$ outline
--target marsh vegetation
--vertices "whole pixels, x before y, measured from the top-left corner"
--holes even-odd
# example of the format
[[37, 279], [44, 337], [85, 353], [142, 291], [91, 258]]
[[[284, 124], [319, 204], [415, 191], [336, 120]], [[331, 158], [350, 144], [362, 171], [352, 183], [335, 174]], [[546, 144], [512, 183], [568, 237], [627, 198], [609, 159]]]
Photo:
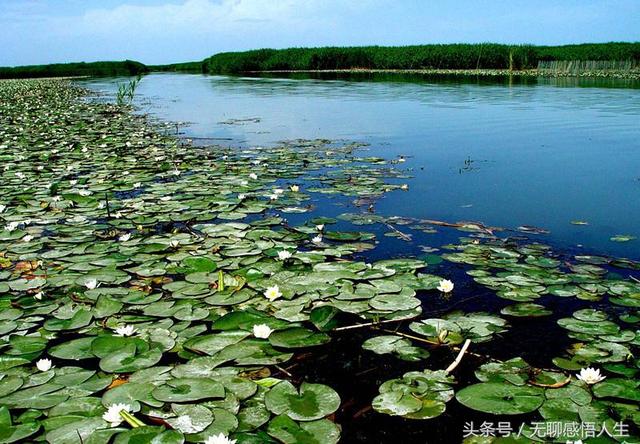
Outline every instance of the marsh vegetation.
[[[153, 123], [122, 105], [85, 100], [88, 91], [62, 80], [0, 81], [0, 157], [3, 166], [0, 199], [0, 438], [1, 442], [102, 443], [166, 442], [329, 444], [339, 442], [461, 442], [465, 420], [507, 422], [521, 435], [508, 442], [569, 440], [573, 424], [591, 423], [597, 433], [611, 432], [597, 442], [636, 441], [639, 433], [640, 262], [603, 255], [569, 253], [542, 242], [533, 228], [511, 229], [370, 212], [379, 200], [407, 193], [411, 159], [370, 155], [362, 143], [322, 139], [285, 141], [262, 146], [195, 146], [172, 135], [173, 123]], [[389, 255], [380, 242], [412, 244], [414, 234], [446, 232], [437, 247], [416, 255]], [[567, 424], [557, 437], [541, 436], [541, 424]], [[469, 437], [465, 442], [499, 442], [501, 438]], [[328, 216], [328, 200], [345, 211]]]

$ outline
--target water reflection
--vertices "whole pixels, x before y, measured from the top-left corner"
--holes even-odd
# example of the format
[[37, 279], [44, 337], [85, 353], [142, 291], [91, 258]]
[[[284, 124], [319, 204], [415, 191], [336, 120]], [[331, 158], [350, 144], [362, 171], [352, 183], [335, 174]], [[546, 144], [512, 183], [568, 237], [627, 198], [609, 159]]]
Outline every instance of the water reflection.
[[[608, 79], [502, 79], [470, 78], [440, 79], [358, 75], [323, 78], [296, 75], [285, 78], [232, 77], [176, 74], [151, 74], [141, 81], [137, 102], [142, 112], [149, 112], [165, 120], [193, 122], [185, 131], [188, 136], [216, 138], [220, 143], [261, 145], [292, 138], [323, 138], [356, 140], [371, 143], [371, 153], [390, 157], [404, 155], [415, 179], [409, 180], [409, 192], [391, 194], [376, 206], [379, 213], [445, 220], [478, 220], [487, 224], [510, 227], [537, 225], [551, 230], [550, 240], [568, 246], [582, 245], [586, 249], [639, 258], [635, 243], [615, 244], [608, 239], [617, 234], [640, 234], [640, 105], [640, 92], [637, 83]], [[91, 80], [90, 84], [95, 89], [114, 92], [116, 82], [112, 79]], [[231, 119], [259, 118], [259, 121], [228, 124]], [[571, 225], [572, 219], [589, 221], [587, 226]], [[461, 174], [468, 159], [475, 168]]]

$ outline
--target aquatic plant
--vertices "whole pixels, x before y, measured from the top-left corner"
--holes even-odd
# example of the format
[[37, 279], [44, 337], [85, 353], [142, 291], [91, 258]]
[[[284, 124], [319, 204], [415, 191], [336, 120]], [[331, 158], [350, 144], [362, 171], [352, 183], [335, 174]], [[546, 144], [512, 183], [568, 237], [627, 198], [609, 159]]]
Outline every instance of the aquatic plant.
[[131, 80], [127, 83], [118, 84], [118, 88], [116, 94], [116, 101], [118, 105], [132, 104], [135, 94], [135, 92], [141, 80], [141, 75], [136, 78]]

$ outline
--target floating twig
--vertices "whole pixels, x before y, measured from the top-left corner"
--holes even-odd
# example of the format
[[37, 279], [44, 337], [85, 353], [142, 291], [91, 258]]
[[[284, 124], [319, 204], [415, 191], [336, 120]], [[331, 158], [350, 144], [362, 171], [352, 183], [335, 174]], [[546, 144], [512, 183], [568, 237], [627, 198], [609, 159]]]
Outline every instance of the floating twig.
[[451, 372], [458, 366], [462, 359], [467, 349], [471, 343], [471, 339], [466, 339], [455, 360], [449, 365], [445, 371], [446, 373], [450, 373]]
[[401, 322], [407, 319], [394, 319], [392, 320], [376, 321], [367, 323], [350, 325], [348, 326], [340, 327], [333, 330], [334, 332], [343, 331], [362, 328], [366, 327], [370, 327], [384, 324], [396, 322]]

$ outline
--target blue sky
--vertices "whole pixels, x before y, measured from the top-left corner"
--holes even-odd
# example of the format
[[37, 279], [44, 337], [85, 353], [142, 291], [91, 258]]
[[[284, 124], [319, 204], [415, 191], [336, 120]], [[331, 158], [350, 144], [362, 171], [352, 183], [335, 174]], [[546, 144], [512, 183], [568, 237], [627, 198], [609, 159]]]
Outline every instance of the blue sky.
[[583, 42], [640, 41], [640, 0], [295, 0], [0, 0], [0, 66], [75, 61], [134, 59], [148, 64], [200, 60], [216, 52], [271, 47], [380, 44], [385, 45], [462, 42], [486, 42], [556, 44]]

